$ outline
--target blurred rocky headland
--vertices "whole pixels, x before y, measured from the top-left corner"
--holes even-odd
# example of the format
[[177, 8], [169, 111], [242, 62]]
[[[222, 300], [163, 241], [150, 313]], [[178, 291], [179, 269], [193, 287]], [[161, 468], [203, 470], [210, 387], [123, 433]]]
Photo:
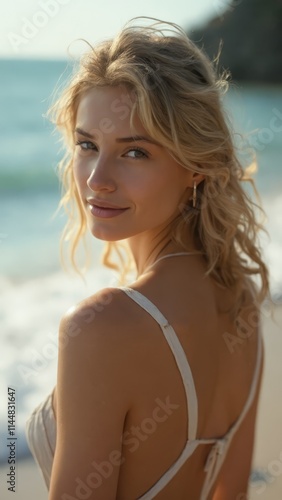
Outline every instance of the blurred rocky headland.
[[[249, 82], [253, 83], [282, 84], [282, 0], [232, 0], [226, 6], [226, 10], [221, 12], [206, 25], [189, 31], [189, 37], [213, 59], [217, 56], [221, 40], [223, 43], [219, 63], [219, 69], [227, 69], [231, 72], [232, 80]], [[223, 2], [219, 0], [212, 0], [215, 8], [215, 15], [222, 7]]]

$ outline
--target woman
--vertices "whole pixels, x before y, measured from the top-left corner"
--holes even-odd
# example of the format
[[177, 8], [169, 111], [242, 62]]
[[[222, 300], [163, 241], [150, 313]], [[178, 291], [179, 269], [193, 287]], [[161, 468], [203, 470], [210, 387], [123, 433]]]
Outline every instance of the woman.
[[[221, 95], [227, 84], [224, 77], [217, 77], [211, 63], [178, 26], [167, 22], [168, 31], [160, 21], [148, 26], [126, 26], [117, 37], [90, 50], [82, 59], [80, 68], [52, 110], [57, 124], [65, 135], [69, 151], [61, 166], [66, 192], [62, 203], [71, 206], [67, 236], [72, 242], [72, 258], [74, 263], [77, 244], [87, 228], [94, 237], [107, 242], [103, 263], [110, 267], [118, 266], [109, 259], [113, 249], [121, 257], [122, 280], [134, 264], [137, 278], [130, 286], [108, 287], [85, 299], [65, 314], [60, 324], [57, 386], [52, 393], [32, 414], [26, 427], [31, 449], [42, 470], [49, 492], [49, 500], [98, 499], [223, 500], [246, 498], [252, 459], [256, 418], [263, 366], [263, 348], [259, 325], [259, 305], [268, 292], [268, 274], [256, 242], [257, 232], [262, 227], [255, 219], [253, 204], [243, 189], [242, 182], [247, 179], [237, 158], [221, 105]], [[261, 278], [261, 289], [253, 286], [252, 276]], [[121, 242], [129, 255], [126, 263], [120, 249]]]

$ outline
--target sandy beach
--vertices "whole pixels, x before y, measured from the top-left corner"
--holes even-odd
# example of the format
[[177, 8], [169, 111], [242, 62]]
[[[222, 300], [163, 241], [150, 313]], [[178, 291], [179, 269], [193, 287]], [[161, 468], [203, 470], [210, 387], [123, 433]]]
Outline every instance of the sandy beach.
[[[275, 307], [274, 322], [271, 318], [268, 310], [263, 311], [262, 315], [265, 352], [265, 369], [256, 430], [256, 443], [254, 453], [253, 467], [256, 471], [256, 481], [251, 483], [249, 493], [249, 500], [280, 500], [282, 496], [282, 402], [281, 391], [282, 369], [281, 357], [282, 351], [282, 305]], [[47, 500], [48, 494], [42, 477], [33, 459], [17, 461], [16, 474], [17, 491], [13, 494], [7, 490], [7, 465], [3, 464], [0, 468], [0, 500], [7, 500], [12, 498], [16, 500]], [[248, 500], [244, 497], [233, 500]]]
[[256, 440], [253, 463], [253, 468], [261, 471], [268, 482], [260, 481], [253, 482], [250, 488], [250, 500], [282, 500], [282, 398], [281, 391], [282, 369], [281, 357], [282, 353], [282, 305], [275, 307], [274, 317], [274, 321], [269, 317], [268, 310], [262, 315], [264, 344], [265, 350], [265, 365], [261, 396], [260, 399], [256, 433]]

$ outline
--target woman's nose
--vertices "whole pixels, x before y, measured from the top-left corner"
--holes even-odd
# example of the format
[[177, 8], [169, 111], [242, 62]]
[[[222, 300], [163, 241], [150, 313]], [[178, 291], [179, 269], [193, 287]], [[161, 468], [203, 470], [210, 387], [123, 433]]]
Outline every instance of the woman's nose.
[[112, 174], [112, 170], [110, 160], [105, 158], [97, 158], [91, 162], [91, 166], [89, 175], [87, 179], [87, 186], [93, 191], [97, 191], [106, 189], [111, 191], [115, 189], [116, 185]]

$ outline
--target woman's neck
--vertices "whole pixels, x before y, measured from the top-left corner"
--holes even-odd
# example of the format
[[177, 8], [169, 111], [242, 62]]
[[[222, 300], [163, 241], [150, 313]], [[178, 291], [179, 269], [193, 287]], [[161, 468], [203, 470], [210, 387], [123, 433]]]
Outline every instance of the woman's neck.
[[173, 241], [171, 237], [165, 238], [160, 238], [158, 242], [154, 244], [154, 240], [145, 241], [145, 239], [137, 241], [130, 238], [127, 241], [133, 260], [135, 264], [138, 276], [142, 275], [148, 267], [152, 265], [156, 260], [163, 256], [167, 254], [179, 253], [184, 252], [196, 252], [197, 250], [193, 242], [187, 240], [187, 244], [185, 247], [174, 241]]

